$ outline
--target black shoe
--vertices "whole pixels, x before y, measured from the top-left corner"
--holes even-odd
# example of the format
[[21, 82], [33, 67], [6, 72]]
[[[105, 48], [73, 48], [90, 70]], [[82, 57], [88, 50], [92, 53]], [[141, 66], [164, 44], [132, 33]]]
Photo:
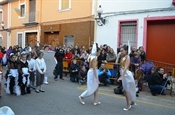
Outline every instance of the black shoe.
[[55, 78], [53, 79], [56, 81], [59, 79]]
[[46, 91], [42, 89], [38, 90], [41, 92], [45, 92]]
[[152, 94], [153, 96], [157, 96], [157, 94], [153, 93]]
[[63, 80], [65, 79], [61, 78], [59, 79]]
[[161, 95], [166, 95], [166, 93], [161, 93]]

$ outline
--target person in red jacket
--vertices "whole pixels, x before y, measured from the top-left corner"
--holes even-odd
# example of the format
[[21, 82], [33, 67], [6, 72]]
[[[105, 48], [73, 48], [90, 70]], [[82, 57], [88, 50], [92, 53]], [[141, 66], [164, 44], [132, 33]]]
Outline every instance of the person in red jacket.
[[3, 54], [2, 49], [0, 49], [0, 64], [2, 64], [2, 59], [4, 55], [4, 52]]
[[64, 58], [66, 59], [69, 65], [71, 64], [72, 56], [73, 55], [69, 48], [67, 48]]

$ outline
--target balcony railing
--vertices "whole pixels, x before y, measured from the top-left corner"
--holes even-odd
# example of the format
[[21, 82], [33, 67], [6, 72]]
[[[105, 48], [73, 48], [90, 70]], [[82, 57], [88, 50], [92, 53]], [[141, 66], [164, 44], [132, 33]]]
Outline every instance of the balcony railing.
[[24, 17], [25, 18], [20, 18], [22, 19], [22, 23], [25, 25], [30, 24], [37, 24], [39, 20], [39, 12], [28, 12], [30, 13], [26, 13]]

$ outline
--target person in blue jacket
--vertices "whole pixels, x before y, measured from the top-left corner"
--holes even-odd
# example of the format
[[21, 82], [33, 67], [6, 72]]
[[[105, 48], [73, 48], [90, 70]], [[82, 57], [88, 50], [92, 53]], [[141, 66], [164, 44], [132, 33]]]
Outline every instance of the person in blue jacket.
[[103, 83], [104, 83], [105, 87], [107, 84], [111, 84], [110, 78], [111, 76], [111, 71], [110, 73], [109, 69], [106, 68], [104, 63], [102, 63], [100, 68], [98, 69], [98, 73], [99, 81]]

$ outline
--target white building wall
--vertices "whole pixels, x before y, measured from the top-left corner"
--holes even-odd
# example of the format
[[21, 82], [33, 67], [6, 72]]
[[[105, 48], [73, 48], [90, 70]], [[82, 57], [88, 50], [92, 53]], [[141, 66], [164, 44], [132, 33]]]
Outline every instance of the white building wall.
[[[144, 18], [148, 17], [152, 17], [171, 16], [175, 16], [175, 9], [174, 9], [170, 11], [168, 11], [146, 12], [130, 14], [119, 14], [111, 17], [107, 17], [108, 22], [105, 25], [101, 26], [97, 26], [96, 34], [97, 36], [96, 41], [99, 45], [106, 44], [110, 45], [114, 50], [116, 53], [118, 45], [119, 23], [117, 22], [124, 20], [138, 20], [138, 34], [137, 47], [142, 46], [143, 46], [143, 40], [144, 34], [143, 36], [144, 28]], [[161, 0], [151, 0], [155, 2], [154, 4], [149, 0], [147, 0], [148, 2], [141, 3], [146, 0], [139, 0], [139, 1], [143, 1], [138, 3], [134, 2], [127, 3], [126, 1], [128, 1], [130, 0], [124, 0], [122, 1], [125, 1], [123, 4], [123, 7], [127, 8], [127, 10], [132, 9], [134, 9], [134, 4], [140, 7], [135, 7], [135, 10], [136, 8], [139, 12], [142, 8], [142, 7], [146, 9], [146, 7], [151, 8], [159, 8], [164, 7], [162, 8], [170, 7], [172, 3], [172, 0], [166, 0], [162, 0], [162, 2], [157, 2]], [[102, 6], [104, 14], [107, 10], [107, 12], [113, 12], [119, 10], [122, 4], [121, 5], [121, 1], [119, 6], [118, 2], [122, 0], [110, 0], [111, 2], [106, 2], [107, 0], [99, 0], [98, 3]], [[106, 16], [111, 15], [109, 14], [103, 15]], [[155, 3], [158, 3], [157, 6]], [[116, 2], [112, 2], [113, 1], [117, 1]], [[121, 9], [124, 10], [126, 9]], [[110, 14], [112, 15], [112, 13]], [[141, 5], [138, 5], [139, 4]], [[114, 6], [116, 7], [113, 7]]]

